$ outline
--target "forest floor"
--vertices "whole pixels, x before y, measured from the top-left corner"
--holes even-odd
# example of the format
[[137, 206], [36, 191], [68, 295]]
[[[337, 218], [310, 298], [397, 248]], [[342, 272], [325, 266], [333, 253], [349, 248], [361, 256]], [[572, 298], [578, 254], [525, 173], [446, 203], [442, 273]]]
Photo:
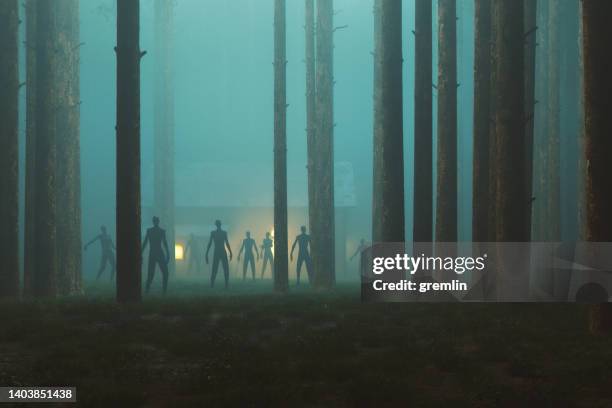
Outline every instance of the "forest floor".
[[357, 285], [340, 285], [333, 293], [314, 293], [306, 288], [292, 290], [290, 295], [269, 295], [270, 283], [237, 283], [228, 291], [208, 289], [204, 282], [175, 282], [172, 288], [182, 296], [148, 296], [140, 305], [120, 306], [114, 303], [110, 284], [89, 285], [86, 298], [0, 304], [0, 385], [76, 385], [79, 405], [107, 407], [130, 406], [172, 407], [193, 406], [445, 406], [508, 407], [547, 406], [612, 407], [612, 339], [590, 336], [586, 329], [587, 307], [570, 304], [361, 304]]

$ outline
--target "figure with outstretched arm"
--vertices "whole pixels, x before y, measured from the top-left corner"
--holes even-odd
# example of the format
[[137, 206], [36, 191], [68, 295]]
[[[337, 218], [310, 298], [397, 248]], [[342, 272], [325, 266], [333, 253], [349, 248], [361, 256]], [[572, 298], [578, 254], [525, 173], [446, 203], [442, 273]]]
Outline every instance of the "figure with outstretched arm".
[[290, 256], [291, 261], [293, 261], [293, 255], [296, 245], [298, 245], [298, 255], [296, 271], [297, 277], [297, 285], [300, 285], [300, 275], [302, 266], [305, 262], [309, 282], [312, 282], [311, 270], [312, 262], [309, 250], [310, 236], [305, 232], [307, 231], [305, 226], [301, 226], [301, 232], [295, 239], [292, 245]]
[[[219, 264], [220, 262], [223, 266], [225, 282], [225, 287], [227, 290], [229, 278], [229, 263], [232, 258], [232, 251], [228, 240], [228, 236], [227, 232], [221, 229], [221, 220], [215, 220], [216, 230], [212, 231], [210, 237], [207, 247], [205, 259], [207, 264], [210, 262], [208, 257], [210, 249], [213, 243], [215, 247], [213, 255], [213, 262], [211, 276], [211, 287], [214, 287]], [[229, 254], [229, 262], [227, 256], [226, 247]]]
[[273, 270], [274, 266], [272, 249], [273, 245], [273, 241], [271, 238], [270, 232], [266, 232], [266, 234], [262, 244], [261, 249], [263, 260], [263, 264], [262, 268], [261, 277], [263, 279], [266, 269], [268, 263], [270, 263], [272, 271], [273, 276]]
[[358, 254], [359, 256], [359, 263], [358, 267], [359, 269], [359, 273], [362, 274], [362, 257], [363, 251], [364, 251], [368, 248], [368, 244], [367, 244], [365, 239], [362, 238], [359, 245], [354, 253], [349, 259], [349, 261], [352, 261]]
[[186, 259], [191, 252], [191, 256], [189, 257], [188, 272], [191, 273], [195, 267], [197, 275], [201, 273], [203, 260], [202, 257], [202, 252], [203, 247], [201, 244], [201, 240], [192, 233], [189, 239], [186, 244], [184, 255]]
[[146, 293], [150, 291], [150, 286], [153, 280], [156, 266], [159, 266], [162, 273], [162, 277], [163, 293], [165, 294], [167, 290], [168, 276], [169, 250], [166, 238], [165, 230], [159, 227], [160, 220], [155, 215], [152, 219], [154, 226], [148, 229], [142, 247], [143, 254], [148, 245], [150, 245], [148, 263], [148, 270], [146, 286]]
[[255, 280], [255, 258], [253, 253], [253, 249], [254, 249], [258, 260], [259, 258], [259, 253], [256, 242], [251, 236], [250, 232], [248, 230], [246, 233], [246, 237], [243, 241], [237, 258], [239, 262], [241, 255], [244, 250], [243, 275], [243, 280], [247, 279], [246, 278], [247, 271], [249, 264], [251, 268], [252, 276], [253, 280]]
[[95, 237], [84, 246], [84, 250], [87, 251], [88, 247], [97, 241], [100, 241], [101, 249], [101, 260], [99, 269], [96, 278], [98, 280], [106, 268], [106, 264], [110, 264], [111, 268], [111, 281], [115, 278], [116, 264], [114, 252], [115, 250], [115, 246], [111, 238], [107, 233], [107, 230], [105, 226], [101, 226], [101, 233]]

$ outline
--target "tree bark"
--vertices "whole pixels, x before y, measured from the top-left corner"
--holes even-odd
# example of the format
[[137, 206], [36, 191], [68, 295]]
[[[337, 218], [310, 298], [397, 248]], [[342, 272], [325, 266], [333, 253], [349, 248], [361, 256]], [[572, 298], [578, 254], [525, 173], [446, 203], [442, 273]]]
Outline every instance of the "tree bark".
[[175, 271], [175, 220], [174, 157], [175, 153], [174, 142], [175, 109], [174, 104], [174, 72], [173, 41], [174, 29], [173, 0], [156, 0], [154, 4], [155, 10], [155, 32], [156, 66], [155, 70], [154, 133], [154, 204], [155, 210], [165, 228], [170, 252], [169, 256], [170, 260], [168, 267], [171, 273]]
[[274, 270], [274, 289], [279, 292], [286, 292], [288, 288], [288, 258], [287, 195], [287, 163], [286, 128], [286, 41], [285, 0], [275, 0], [274, 5], [274, 237], [275, 243]]
[[415, 113], [414, 154], [414, 195], [413, 242], [431, 242], [433, 238], [433, 164], [432, 129], [433, 125], [432, 106], [432, 0], [416, 0], [415, 5], [415, 102], [414, 109]]
[[315, 213], [316, 209], [315, 192], [316, 185], [315, 162], [316, 160], [314, 156], [316, 151], [315, 141], [316, 121], [316, 85], [315, 62], [315, 17], [314, 0], [305, 0], [305, 54], [306, 76], [306, 105], [307, 159], [308, 185], [308, 197], [309, 219], [310, 230], [312, 231], [313, 227], [313, 221], [316, 217]]
[[57, 293], [57, 266], [58, 268], [56, 229], [56, 164], [57, 160], [56, 141], [56, 114], [58, 61], [57, 56], [57, 11], [55, 2], [40, 1], [37, 6], [36, 19], [37, 17], [36, 72], [37, 79], [36, 88], [37, 92], [36, 99], [36, 174], [35, 245], [33, 253], [35, 260], [35, 269], [32, 281], [32, 295], [36, 297], [54, 297]]
[[380, 38], [376, 43], [377, 48], [375, 52], [380, 77], [375, 119], [374, 145], [373, 206], [373, 228], [372, 237], [375, 242], [404, 242], [405, 229], [404, 206], [403, 130], [402, 43], [402, 5], [400, 0], [377, 0], [380, 14], [379, 27]]
[[510, 0], [497, 0], [496, 13], [496, 52], [497, 56], [496, 73], [496, 114], [497, 154], [496, 161], [497, 165], [496, 218], [496, 237], [498, 242], [525, 242], [529, 240], [529, 229], [526, 222], [529, 210], [529, 201], [526, 196], [525, 181], [525, 109], [524, 86], [516, 86], [524, 83], [524, 69], [516, 69], [516, 67], [524, 67], [524, 9], [522, 1]]
[[438, 143], [437, 173], [436, 242], [456, 242], [457, 238], [457, 85], [456, 8], [456, 0], [439, 0], [438, 6], [439, 32], [438, 59], [438, 115], [437, 119]]
[[487, 242], [488, 238], [489, 186], [489, 171], [490, 167], [489, 154], [489, 135], [491, 124], [491, 6], [491, 0], [475, 0], [475, 32], [474, 75], [474, 110], [473, 191], [473, 220], [472, 230], [474, 242]]
[[528, 216], [526, 220], [526, 227], [529, 232], [529, 240], [531, 240], [531, 232], [533, 201], [533, 167], [534, 135], [535, 129], [534, 124], [536, 99], [535, 98], [535, 82], [537, 34], [537, 0], [524, 0], [524, 24], [526, 45], [525, 50], [525, 92], [525, 112], [526, 116], [525, 123], [525, 191], [529, 204]]
[[0, 298], [10, 297], [15, 298], [19, 296], [19, 274], [18, 199], [18, 103], [19, 81], [18, 58], [18, 27], [19, 21], [17, 0], [3, 0], [0, 4], [0, 89], [2, 93], [0, 100], [0, 224], [0, 257], [3, 261], [0, 271]]
[[[612, 190], [610, 186], [610, 175], [612, 171], [612, 118], [610, 111], [609, 98], [612, 93], [612, 79], [610, 72], [612, 65], [612, 56], [609, 51], [609, 40], [612, 36], [612, 26], [608, 18], [612, 13], [612, 2], [605, 0], [582, 0], [583, 36], [584, 91], [585, 151], [587, 164], [586, 185], [586, 240], [597, 242], [612, 242]], [[590, 326], [593, 333], [612, 333], [612, 305], [607, 303], [591, 307]]]
[[80, 70], [79, 53], [79, 0], [56, 0], [58, 32], [58, 41], [57, 56], [61, 65], [57, 75], [56, 119], [57, 133], [57, 209], [57, 241], [58, 273], [57, 282], [59, 294], [64, 295], [80, 294], [82, 290], [81, 270], [82, 266], [80, 187], [80, 100], [79, 77]]
[[36, 242], [35, 235], [35, 211], [36, 203], [35, 196], [36, 174], [36, 97], [36, 57], [37, 29], [36, 18], [37, 0], [27, 0], [25, 4], [26, 24], [25, 56], [26, 64], [26, 124], [25, 163], [25, 192], [24, 196], [25, 204], [24, 229], [24, 259], [23, 292], [24, 296], [32, 296], [31, 284], [35, 271], [35, 264], [36, 260], [35, 247]]
[[141, 205], [140, 182], [140, 60], [144, 54], [140, 52], [139, 39], [139, 0], [117, 0], [117, 130], [117, 181], [116, 185], [117, 261], [117, 301], [122, 302], [137, 302], [141, 300]]
[[313, 224], [312, 238], [314, 277], [314, 287], [329, 288], [335, 284], [335, 258], [334, 197], [333, 108], [333, 0], [317, 0], [316, 53], [316, 116], [317, 124], [315, 132], [316, 141], [315, 168], [317, 184], [315, 188], [316, 212], [316, 218]]

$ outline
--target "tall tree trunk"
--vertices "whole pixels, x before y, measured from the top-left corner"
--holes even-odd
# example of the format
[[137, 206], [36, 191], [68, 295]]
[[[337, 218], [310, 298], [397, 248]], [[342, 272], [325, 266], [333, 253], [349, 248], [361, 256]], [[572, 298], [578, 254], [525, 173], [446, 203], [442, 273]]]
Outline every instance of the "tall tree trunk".
[[[605, 0], [582, 0], [583, 31], [584, 89], [585, 149], [587, 163], [586, 186], [586, 240], [597, 242], [612, 242], [612, 190], [610, 186], [610, 175], [612, 171], [612, 118], [610, 111], [609, 98], [612, 93], [612, 78], [609, 71], [612, 66], [612, 56], [609, 50], [609, 40], [612, 36], [612, 27], [609, 18], [612, 13], [612, 2]], [[590, 319], [591, 330], [595, 333], [610, 333], [612, 329], [612, 304], [607, 303], [592, 307]]]
[[117, 259], [117, 299], [121, 302], [132, 302], [141, 300], [141, 210], [140, 177], [140, 60], [145, 53], [141, 53], [139, 45], [139, 0], [117, 0], [117, 44], [116, 48], [117, 60], [117, 163], [116, 201]]
[[534, 124], [536, 99], [535, 98], [535, 82], [537, 34], [537, 0], [524, 0], [524, 22], [526, 46], [525, 49], [525, 91], [525, 112], [526, 116], [525, 123], [525, 188], [526, 196], [529, 201], [529, 208], [526, 227], [529, 232], [529, 241], [531, 238], [531, 226], [533, 202], [533, 167], [534, 135], [535, 129]]
[[285, 292], [288, 288], [288, 258], [287, 195], [287, 159], [286, 126], [286, 43], [285, 0], [275, 0], [274, 5], [274, 237], [275, 241], [274, 272], [274, 287], [276, 291]]
[[415, 102], [414, 109], [415, 113], [414, 154], [414, 195], [413, 242], [431, 242], [433, 238], [433, 158], [432, 129], [433, 125], [432, 108], [432, 0], [416, 0], [415, 7]]
[[437, 119], [438, 139], [436, 233], [436, 242], [455, 242], [457, 238], [457, 85], [456, 8], [456, 0], [439, 0], [438, 4], [439, 34], [438, 59], [438, 115]]
[[497, 0], [496, 13], [496, 52], [497, 56], [496, 73], [496, 110], [497, 155], [496, 160], [497, 165], [496, 218], [496, 239], [501, 242], [524, 242], [529, 240], [529, 229], [526, 222], [529, 210], [529, 203], [526, 195], [524, 179], [525, 167], [525, 109], [524, 86], [516, 86], [524, 83], [524, 69], [516, 69], [524, 66], [524, 9], [522, 1], [510, 0]]
[[561, 220], [560, 209], [560, 84], [560, 38], [559, 17], [561, 4], [559, 0], [548, 0], [549, 9], [548, 28], [548, 84], [547, 141], [547, 162], [546, 177], [548, 184], [545, 207], [547, 236], [547, 241], [557, 241], [561, 240], [560, 225]]
[[39, 297], [55, 296], [57, 292], [57, 269], [58, 265], [57, 254], [56, 225], [56, 163], [57, 159], [56, 144], [56, 113], [58, 61], [57, 51], [57, 14], [56, 3], [42, 1], [37, 4], [37, 15], [36, 74], [37, 78], [36, 115], [36, 174], [35, 245], [34, 249], [35, 263], [35, 270], [32, 281], [32, 295]]
[[577, 190], [577, 205], [578, 241], [586, 241], [586, 216], [587, 210], [585, 189], [586, 187], [586, 170], [585, 141], [584, 98], [584, 66], [583, 43], [583, 16], [582, 18], [583, 9], [580, 2], [579, 9], [579, 36], [578, 40], [579, 62], [578, 68], [579, 74], [579, 113], [578, 136], [578, 157]]
[[475, 37], [474, 70], [474, 112], [473, 189], [473, 221], [472, 230], [474, 242], [487, 242], [488, 238], [489, 183], [489, 135], [491, 123], [491, 18], [491, 0], [475, 0]]
[[19, 254], [18, 219], [18, 102], [19, 82], [18, 59], [18, 27], [19, 21], [17, 0], [3, 0], [0, 4], [0, 88], [2, 92], [0, 99], [0, 223], [0, 258], [3, 262], [0, 272], [0, 297], [19, 297]]
[[316, 151], [315, 142], [316, 120], [316, 99], [315, 52], [315, 17], [314, 0], [305, 0], [305, 54], [306, 76], [306, 105], [307, 159], [308, 185], [308, 198], [309, 222], [311, 231], [313, 227], [313, 220], [317, 218], [314, 214], [316, 210], [315, 195], [316, 177], [314, 165], [315, 161], [314, 155]]
[[175, 272], [175, 222], [174, 155], [175, 151], [174, 146], [174, 70], [173, 41], [174, 29], [173, 0], [156, 0], [154, 4], [155, 10], [155, 34], [156, 66], [155, 70], [154, 133], [154, 205], [156, 213], [165, 226], [170, 253], [169, 256], [170, 262], [168, 267], [171, 272]]
[[37, 68], [36, 59], [37, 27], [36, 19], [37, 0], [27, 0], [25, 4], [26, 24], [25, 56], [26, 62], [26, 129], [25, 158], [25, 189], [24, 244], [24, 261], [23, 290], [24, 296], [32, 296], [32, 278], [35, 273], [36, 254], [35, 249], [36, 240], [35, 235], [35, 212], [36, 202], [35, 197], [36, 175], [35, 167], [36, 163], [36, 93], [36, 72]]
[[317, 0], [316, 55], [316, 120], [317, 124], [315, 132], [316, 144], [315, 163], [314, 167], [317, 174], [315, 192], [316, 210], [312, 233], [314, 278], [314, 286], [321, 288], [331, 288], [335, 283], [335, 256], [334, 197], [333, 108], [333, 0]]
[[58, 32], [58, 42], [57, 55], [61, 65], [57, 77], [56, 111], [57, 117], [57, 209], [57, 239], [58, 273], [57, 282], [59, 294], [68, 295], [81, 293], [82, 287], [81, 270], [82, 266], [80, 184], [80, 100], [79, 77], [80, 70], [79, 53], [79, 0], [56, 0]]
[[[491, 9], [491, 32], [490, 61], [490, 72], [491, 76], [490, 85], [490, 106], [489, 110], [490, 114], [489, 139], [489, 155], [488, 159], [490, 164], [489, 169], [489, 175], [488, 210], [487, 214], [488, 218], [487, 228], [488, 232], [488, 242], [496, 242], [496, 204], [495, 199], [497, 192], [497, 174], [498, 170], [497, 161], [497, 146], [496, 117], [495, 113], [496, 109], [497, 81], [497, 62], [498, 62], [496, 38], [498, 30], [496, 15], [497, 17], [498, 0], [492, 0]], [[490, 286], [490, 295], [493, 296], [495, 288]]]
[[404, 242], [405, 229], [404, 206], [403, 129], [402, 69], [403, 65], [402, 52], [402, 5], [400, 0], [377, 0], [380, 17], [378, 28], [380, 37], [376, 44], [377, 48], [375, 52], [380, 77], [375, 119], [374, 146], [373, 203], [373, 228], [372, 237], [375, 242]]

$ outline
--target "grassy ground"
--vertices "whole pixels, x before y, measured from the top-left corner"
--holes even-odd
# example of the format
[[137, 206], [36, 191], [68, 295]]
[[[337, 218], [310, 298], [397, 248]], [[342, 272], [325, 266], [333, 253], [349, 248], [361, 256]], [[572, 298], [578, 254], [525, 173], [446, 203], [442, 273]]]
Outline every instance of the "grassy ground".
[[592, 337], [586, 331], [586, 308], [577, 305], [447, 304], [361, 304], [356, 286], [341, 286], [333, 293], [313, 293], [306, 289], [295, 290], [288, 296], [269, 294], [270, 283], [236, 284], [228, 291], [207, 289], [204, 281], [175, 283], [173, 289], [182, 296], [150, 296], [140, 305], [121, 307], [112, 302], [110, 285], [88, 286], [88, 297], [49, 302], [0, 303], [0, 385], [76, 385], [80, 405], [105, 407], [126, 406], [340, 406], [488, 406], [503, 407], [552, 406], [612, 407], [612, 340]]

